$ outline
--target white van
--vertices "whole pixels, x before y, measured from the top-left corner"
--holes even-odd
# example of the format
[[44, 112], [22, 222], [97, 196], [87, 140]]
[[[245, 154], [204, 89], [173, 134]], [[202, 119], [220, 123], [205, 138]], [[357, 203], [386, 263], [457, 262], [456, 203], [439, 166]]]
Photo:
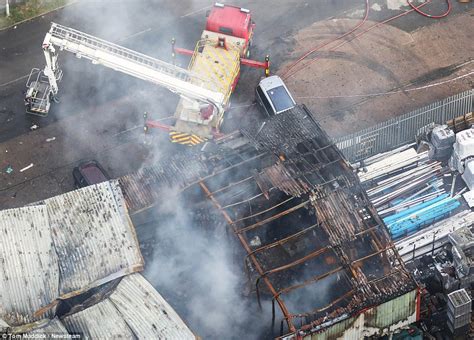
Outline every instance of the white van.
[[256, 89], [256, 98], [257, 102], [267, 116], [271, 116], [282, 113], [296, 106], [296, 103], [290, 93], [283, 81], [279, 76], [274, 75], [261, 80]]

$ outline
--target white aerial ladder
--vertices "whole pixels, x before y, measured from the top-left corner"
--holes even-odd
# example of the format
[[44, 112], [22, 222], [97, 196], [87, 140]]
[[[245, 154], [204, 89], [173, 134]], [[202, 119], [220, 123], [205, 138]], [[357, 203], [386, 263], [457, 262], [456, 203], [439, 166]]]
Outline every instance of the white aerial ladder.
[[58, 52], [63, 50], [73, 53], [79, 58], [89, 59], [94, 64], [99, 64], [166, 88], [182, 97], [184, 105], [195, 108], [213, 106], [213, 114], [222, 115], [224, 111], [225, 101], [225, 95], [219, 92], [209, 90], [211, 80], [205, 79], [190, 71], [126, 48], [106, 41], [82, 32], [52, 22], [50, 30], [46, 35], [42, 46], [46, 60], [46, 64], [43, 70], [33, 69], [27, 82], [27, 92], [25, 98], [26, 112], [46, 117], [50, 108], [51, 101], [57, 101], [58, 85], [62, 78], [62, 72], [58, 64]]

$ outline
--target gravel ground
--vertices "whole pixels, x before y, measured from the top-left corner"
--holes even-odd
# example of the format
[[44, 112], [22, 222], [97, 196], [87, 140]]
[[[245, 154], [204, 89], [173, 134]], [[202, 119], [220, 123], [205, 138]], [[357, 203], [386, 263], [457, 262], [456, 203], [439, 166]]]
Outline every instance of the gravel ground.
[[[337, 137], [356, 131], [462, 91], [472, 88], [474, 76], [470, 76], [451, 82], [417, 91], [402, 91], [396, 94], [373, 97], [361, 97], [357, 95], [398, 91], [446, 81], [473, 71], [474, 46], [472, 42], [474, 29], [473, 10], [467, 13], [451, 16], [444, 20], [412, 32], [407, 32], [393, 26], [385, 25], [375, 29], [332, 52], [326, 52], [330, 47], [324, 48], [308, 66], [287, 79], [286, 83], [298, 101], [307, 105], [321, 122], [331, 136]], [[357, 24], [357, 20], [344, 19], [340, 20], [334, 19], [316, 23], [298, 32], [295, 36], [296, 43], [293, 56], [298, 56], [310, 46], [316, 46], [341, 34]], [[361, 29], [371, 26], [375, 23], [369, 21]], [[286, 63], [280, 68], [283, 72], [290, 63]]]

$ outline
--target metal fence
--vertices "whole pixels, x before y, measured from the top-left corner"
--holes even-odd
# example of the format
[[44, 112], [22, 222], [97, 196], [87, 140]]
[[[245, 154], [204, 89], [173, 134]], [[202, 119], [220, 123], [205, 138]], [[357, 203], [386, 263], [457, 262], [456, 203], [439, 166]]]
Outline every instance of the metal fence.
[[385, 152], [408, 143], [415, 141], [415, 136], [434, 123], [439, 124], [443, 124], [450, 120], [473, 111], [474, 101], [474, 89], [471, 89], [427, 106], [360, 131], [352, 134], [335, 139], [336, 144], [348, 160], [353, 163], [380, 153]]

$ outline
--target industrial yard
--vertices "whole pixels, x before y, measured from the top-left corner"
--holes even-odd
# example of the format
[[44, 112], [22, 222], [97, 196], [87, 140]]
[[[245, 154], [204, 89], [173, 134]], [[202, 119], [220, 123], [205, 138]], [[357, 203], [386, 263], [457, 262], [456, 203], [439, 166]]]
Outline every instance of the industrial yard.
[[[0, 335], [18, 337], [116, 339], [473, 339], [474, 231], [474, 3], [467, 1], [352, 0], [348, 1], [237, 1], [231, 2], [146, 0], [62, 1], [51, 11], [52, 1], [17, 0], [0, 4], [1, 15], [10, 15], [0, 32], [0, 323]], [[28, 13], [28, 6], [38, 6], [28, 19], [13, 21], [19, 13]]]

